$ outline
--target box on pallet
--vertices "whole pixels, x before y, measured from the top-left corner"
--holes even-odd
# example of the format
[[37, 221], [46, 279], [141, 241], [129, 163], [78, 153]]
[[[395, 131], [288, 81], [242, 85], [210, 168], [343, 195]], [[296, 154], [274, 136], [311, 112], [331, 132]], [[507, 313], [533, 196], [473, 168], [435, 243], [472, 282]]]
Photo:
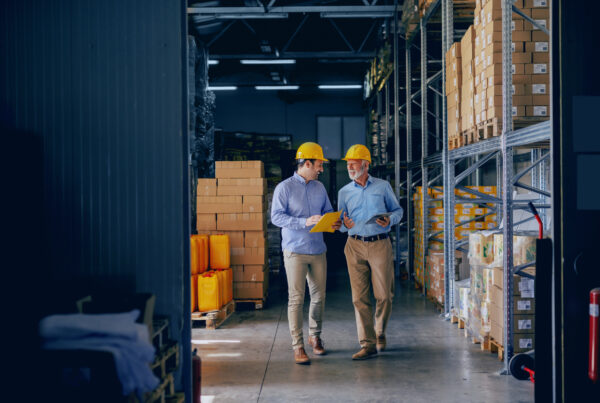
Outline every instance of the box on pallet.
[[263, 282], [268, 276], [268, 266], [264, 265], [236, 265], [232, 266], [234, 282]]
[[216, 179], [210, 179], [202, 178], [198, 179], [197, 188], [197, 196], [217, 196], [217, 183]]
[[197, 213], [239, 213], [243, 212], [242, 203], [242, 196], [204, 196], [198, 195], [196, 199], [197, 207]]
[[234, 195], [256, 195], [258, 196], [266, 194], [267, 186], [267, 178], [246, 178], [244, 179], [218, 179], [217, 186], [217, 195], [221, 196]]
[[262, 299], [266, 296], [268, 288], [268, 276], [266, 276], [265, 281], [261, 282], [233, 282], [233, 295], [234, 299]]
[[266, 216], [262, 213], [232, 213], [228, 214], [217, 214], [217, 230], [227, 230], [231, 231], [238, 230], [243, 230], [264, 231], [266, 228]]
[[266, 265], [266, 248], [249, 248], [246, 247], [242, 248], [232, 248], [231, 253], [231, 265], [244, 265], [248, 264], [253, 265]]
[[264, 171], [264, 163], [261, 161], [215, 161], [215, 176], [217, 179], [226, 178], [261, 178], [265, 176]]

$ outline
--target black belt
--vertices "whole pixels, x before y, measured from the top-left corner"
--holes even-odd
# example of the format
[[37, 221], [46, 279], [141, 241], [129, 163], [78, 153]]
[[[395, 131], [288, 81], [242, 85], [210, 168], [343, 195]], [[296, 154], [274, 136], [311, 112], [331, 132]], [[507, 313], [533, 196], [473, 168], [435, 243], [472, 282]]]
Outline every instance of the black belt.
[[354, 239], [359, 240], [366, 242], [371, 242], [386, 239], [388, 238], [388, 233], [384, 233], [376, 235], [363, 237], [359, 235], [350, 235], [350, 237]]

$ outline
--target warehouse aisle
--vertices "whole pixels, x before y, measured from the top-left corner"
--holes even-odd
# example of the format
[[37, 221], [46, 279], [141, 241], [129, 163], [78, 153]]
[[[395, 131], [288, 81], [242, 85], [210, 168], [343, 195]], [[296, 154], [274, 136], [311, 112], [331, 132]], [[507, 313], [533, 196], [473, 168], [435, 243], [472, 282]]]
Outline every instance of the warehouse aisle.
[[273, 283], [270, 289], [271, 295], [267, 308], [261, 311], [238, 311], [220, 328], [215, 331], [193, 329], [193, 346], [199, 348], [202, 360], [202, 386], [203, 402], [285, 402], [296, 401], [329, 402], [335, 401], [356, 402], [376, 401], [391, 402], [533, 402], [533, 384], [497, 374], [501, 366], [496, 355], [481, 351], [479, 345], [470, 344], [454, 326], [440, 319], [432, 304], [420, 296], [419, 292], [409, 287], [400, 285], [397, 289], [392, 316], [387, 334], [388, 349], [375, 358], [363, 361], [352, 361], [350, 357], [359, 347], [356, 338], [356, 330], [347, 274], [328, 278], [328, 290], [323, 335], [324, 344], [329, 354], [318, 358], [307, 348], [312, 361], [310, 367], [294, 364], [290, 342], [284, 294]]

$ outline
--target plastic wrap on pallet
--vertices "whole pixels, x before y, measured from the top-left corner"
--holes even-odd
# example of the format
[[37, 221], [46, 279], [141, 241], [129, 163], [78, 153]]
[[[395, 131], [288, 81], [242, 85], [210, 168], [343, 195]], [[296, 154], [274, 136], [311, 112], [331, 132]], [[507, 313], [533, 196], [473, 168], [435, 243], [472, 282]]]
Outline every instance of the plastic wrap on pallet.
[[[513, 235], [513, 261], [514, 267], [528, 263], [535, 262], [536, 258], [536, 234], [528, 232], [520, 232]], [[493, 261], [491, 265], [499, 267], [502, 267], [503, 251], [503, 234], [493, 234]]]
[[452, 315], [465, 320], [468, 316], [468, 297], [470, 289], [470, 278], [466, 278], [466, 279], [454, 282], [454, 297], [452, 311]]
[[469, 332], [472, 336], [480, 339], [489, 335], [490, 327], [490, 288], [492, 285], [492, 273], [490, 269], [480, 265], [471, 265], [471, 284], [469, 298], [469, 304], [467, 326]]

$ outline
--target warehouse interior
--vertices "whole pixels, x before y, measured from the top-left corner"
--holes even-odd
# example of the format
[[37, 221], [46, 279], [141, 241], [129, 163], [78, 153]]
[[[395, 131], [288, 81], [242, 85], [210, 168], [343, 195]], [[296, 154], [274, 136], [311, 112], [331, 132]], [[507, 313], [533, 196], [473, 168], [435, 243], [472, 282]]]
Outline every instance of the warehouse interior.
[[[8, 382], [24, 401], [222, 402], [247, 401], [577, 401], [598, 396], [600, 270], [596, 260], [600, 210], [596, 167], [600, 161], [600, 142], [594, 115], [600, 108], [600, 78], [595, 70], [598, 4], [574, 7], [557, 0], [219, 0], [96, 2], [26, 0], [7, 2], [0, 17], [0, 116], [6, 241], [4, 302], [9, 314], [4, 331], [11, 369]], [[360, 348], [344, 247], [349, 235], [339, 231], [323, 234], [327, 250], [327, 293], [323, 323], [324, 357], [307, 348], [311, 365], [296, 365], [288, 326], [288, 286], [280, 229], [270, 221], [275, 186], [294, 174], [297, 149], [307, 142], [319, 143], [328, 161], [319, 177], [336, 212], [339, 190], [350, 181], [344, 156], [352, 144], [364, 144], [370, 153], [369, 175], [388, 181], [404, 213], [401, 222], [391, 228], [395, 290], [385, 349], [371, 359], [356, 362], [350, 357]], [[304, 303], [305, 329], [310, 301], [307, 290]]]

